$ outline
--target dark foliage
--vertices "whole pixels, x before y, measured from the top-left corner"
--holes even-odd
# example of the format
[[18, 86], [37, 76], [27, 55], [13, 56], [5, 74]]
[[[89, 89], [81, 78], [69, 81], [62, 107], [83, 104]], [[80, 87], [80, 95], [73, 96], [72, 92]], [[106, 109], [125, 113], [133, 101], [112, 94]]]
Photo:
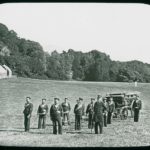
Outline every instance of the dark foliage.
[[108, 81], [131, 82], [135, 81], [144, 82], [150, 82], [150, 65], [136, 60], [127, 62], [112, 61], [109, 56], [104, 53], [100, 52], [97, 50], [93, 50], [87, 53], [78, 52], [70, 49], [61, 53], [54, 51], [50, 54], [44, 52], [42, 47], [39, 43], [21, 38], [18, 37], [16, 32], [12, 30], [9, 31], [6, 25], [0, 24], [0, 64], [5, 64], [9, 66], [12, 70], [14, 74], [18, 76], [25, 77], [44, 79], [50, 79], [67, 80], [74, 79], [72, 80], [91, 81]]

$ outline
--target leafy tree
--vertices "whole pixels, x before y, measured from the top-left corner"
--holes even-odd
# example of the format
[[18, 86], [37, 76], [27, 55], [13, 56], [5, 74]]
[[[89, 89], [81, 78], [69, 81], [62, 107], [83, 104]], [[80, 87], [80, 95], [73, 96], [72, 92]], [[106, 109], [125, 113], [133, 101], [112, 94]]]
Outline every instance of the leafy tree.
[[72, 78], [75, 80], [93, 81], [97, 81], [132, 82], [137, 80], [140, 82], [150, 82], [150, 64], [144, 63], [136, 60], [125, 62], [116, 61], [112, 61], [108, 55], [97, 50], [93, 50], [89, 52], [85, 53], [71, 49], [67, 51], [63, 51], [62, 53], [58, 53], [57, 50], [50, 53], [44, 52], [42, 46], [37, 42], [18, 37], [16, 32], [8, 29], [5, 25], [0, 23], [0, 63], [1, 65], [5, 64], [9, 66], [12, 70], [17, 76], [34, 78], [45, 79], [69, 80], [72, 72], [73, 74]]

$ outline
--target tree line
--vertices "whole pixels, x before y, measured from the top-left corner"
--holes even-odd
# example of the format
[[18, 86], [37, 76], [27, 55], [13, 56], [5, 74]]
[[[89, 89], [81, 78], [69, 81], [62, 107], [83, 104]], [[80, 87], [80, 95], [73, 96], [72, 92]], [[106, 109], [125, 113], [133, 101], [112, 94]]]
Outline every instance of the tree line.
[[150, 64], [145, 63], [135, 60], [126, 62], [114, 61], [111, 60], [110, 56], [97, 50], [91, 50], [90, 52], [84, 53], [80, 51], [76, 51], [72, 49], [59, 53], [55, 50], [50, 54], [44, 51], [41, 45], [37, 42], [18, 37], [16, 32], [8, 29], [5, 25], [0, 23], [0, 63], [1, 65], [5, 64], [9, 66], [12, 70], [13, 74], [22, 77], [26, 77], [42, 79], [70, 80], [70, 79], [74, 80], [87, 81], [102, 81], [125, 82], [131, 82], [135, 81], [144, 82], [150, 82]]

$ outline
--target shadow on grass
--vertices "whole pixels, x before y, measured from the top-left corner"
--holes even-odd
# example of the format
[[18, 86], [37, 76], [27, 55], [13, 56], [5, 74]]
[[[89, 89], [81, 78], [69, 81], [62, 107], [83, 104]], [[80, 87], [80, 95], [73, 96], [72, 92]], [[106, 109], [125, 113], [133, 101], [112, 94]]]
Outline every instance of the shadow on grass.
[[0, 129], [0, 132], [6, 131], [6, 132], [10, 131], [8, 132], [20, 132], [20, 133], [25, 131], [15, 130], [14, 128], [13, 130], [5, 129]]
[[74, 134], [94, 134], [94, 132], [89, 132], [77, 131], [68, 131], [65, 133]]
[[[42, 135], [55, 135], [53, 133], [49, 132], [36, 132], [38, 131], [34, 132], [33, 131], [25, 132], [23, 129], [23, 131], [12, 129], [14, 130], [4, 129], [0, 129], [0, 132], [15, 132], [22, 133], [33, 134], [37, 135], [35, 134]], [[65, 133], [68, 134], [68, 133], [71, 134], [84, 134], [82, 135], [87, 134], [94, 134], [94, 131], [93, 133], [80, 131], [69, 131]], [[37, 129], [37, 128], [36, 127], [36, 129]]]
[[[5, 131], [16, 132], [26, 132], [24, 130], [26, 129], [22, 128], [15, 128], [13, 129], [0, 129], [0, 133], [1, 131]], [[36, 127], [32, 128], [34, 127], [30, 128], [30, 130], [38, 130], [38, 128], [34, 128]]]
[[26, 133], [32, 134], [36, 134], [47, 135], [52, 135], [52, 133], [46, 132], [34, 132], [30, 131]]
[[[15, 132], [22, 133], [35, 134], [42, 134], [46, 135], [44, 134], [48, 135], [53, 133], [45, 132], [36, 132], [38, 131], [34, 132], [33, 131], [25, 132], [24, 130], [20, 131], [22, 130], [18, 130], [12, 129], [13, 130], [5, 129], [0, 129], [0, 132]], [[36, 127], [36, 129], [37, 129], [37, 128]]]
[[[36, 127], [32, 127], [29, 129], [39, 129]], [[24, 128], [14, 128], [16, 129], [20, 129], [24, 130]]]
[[46, 124], [46, 126], [54, 126], [51, 124]]

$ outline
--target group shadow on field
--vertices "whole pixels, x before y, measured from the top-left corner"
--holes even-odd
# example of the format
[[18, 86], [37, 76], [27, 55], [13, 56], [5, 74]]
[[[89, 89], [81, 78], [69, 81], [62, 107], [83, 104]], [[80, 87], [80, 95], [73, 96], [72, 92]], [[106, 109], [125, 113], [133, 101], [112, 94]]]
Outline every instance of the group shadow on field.
[[[21, 133], [36, 134], [53, 134], [52, 131], [52, 129], [53, 125], [51, 124], [46, 124], [46, 129], [38, 129], [38, 127], [32, 127], [30, 128], [30, 132], [24, 132], [24, 128], [20, 128], [6, 129], [0, 129], [0, 132], [12, 132], [16, 133], [14, 132]], [[73, 123], [72, 121], [71, 126], [63, 126], [63, 129], [64, 133], [71, 134], [93, 134], [90, 130], [89, 132], [87, 131], [83, 131], [85, 130], [78, 131], [74, 130], [74, 121]], [[94, 128], [93, 131], [94, 133]], [[84, 130], [84, 127], [83, 128]]]

